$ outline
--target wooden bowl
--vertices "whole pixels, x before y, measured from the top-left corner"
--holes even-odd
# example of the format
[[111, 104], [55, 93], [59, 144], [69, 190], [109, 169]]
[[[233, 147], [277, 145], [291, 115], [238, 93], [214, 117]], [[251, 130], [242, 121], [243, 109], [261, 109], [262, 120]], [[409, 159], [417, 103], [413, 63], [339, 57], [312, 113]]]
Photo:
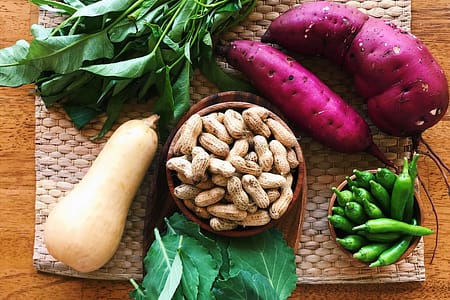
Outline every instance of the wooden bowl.
[[[299, 163], [297, 168], [291, 171], [294, 178], [292, 186], [293, 194], [293, 198], [285, 214], [278, 220], [272, 220], [265, 225], [252, 227], [248, 226], [244, 228], [240, 226], [235, 230], [216, 231], [211, 228], [208, 219], [204, 219], [199, 217], [189, 209], [185, 205], [182, 200], [176, 197], [174, 193], [174, 188], [181, 183], [175, 172], [166, 168], [166, 177], [170, 194], [180, 211], [187, 216], [187, 218], [197, 223], [202, 228], [213, 233], [224, 236], [240, 237], [254, 235], [270, 228], [283, 221], [283, 216], [288, 214], [288, 212], [292, 215], [291, 209], [297, 209], [302, 223], [303, 217], [303, 213], [306, 202], [306, 169], [302, 151], [298, 143], [294, 147]], [[255, 106], [262, 106], [270, 111], [270, 116], [292, 131], [281, 117], [279, 113], [275, 113], [276, 108], [272, 107], [266, 100], [253, 94], [241, 92], [224, 92], [211, 95], [201, 100], [190, 109], [177, 124], [173, 134], [168, 142], [170, 142], [167, 155], [167, 161], [174, 156], [174, 146], [179, 136], [181, 127], [188, 118], [195, 113], [204, 116], [214, 112], [223, 112], [227, 109], [231, 108], [239, 112], [247, 108]]]
[[[338, 246], [347, 255], [353, 260], [365, 265], [369, 265], [371, 263], [365, 263], [353, 257], [353, 253], [346, 249], [339, 243], [336, 240], [336, 236], [341, 238], [345, 235], [337, 229], [335, 230], [334, 226], [328, 220], [328, 224], [331, 236]], [[419, 193], [416, 190], [415, 194], [414, 215], [419, 225], [423, 224], [424, 220], [422, 210], [422, 206]], [[413, 238], [407, 250], [397, 261], [399, 261], [409, 256], [411, 253], [417, 246], [419, 242], [421, 237], [418, 236]], [[333, 191], [329, 204], [328, 215], [332, 215], [332, 209], [337, 202], [336, 195]], [[346, 189], [347, 185], [347, 181], [345, 180], [336, 187], [340, 191]], [[349, 177], [354, 180], [357, 176], [353, 175]], [[376, 170], [369, 170], [371, 172], [375, 174]]]

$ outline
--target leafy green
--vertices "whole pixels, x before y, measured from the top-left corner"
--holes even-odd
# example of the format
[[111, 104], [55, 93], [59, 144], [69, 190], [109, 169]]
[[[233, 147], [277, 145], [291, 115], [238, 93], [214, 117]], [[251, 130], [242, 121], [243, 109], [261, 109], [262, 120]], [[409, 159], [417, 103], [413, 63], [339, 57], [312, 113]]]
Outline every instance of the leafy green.
[[162, 237], [156, 228], [155, 233], [155, 240], [152, 244], [144, 260], [146, 275], [140, 285], [131, 279], [134, 289], [129, 296], [136, 299], [286, 299], [295, 288], [296, 278], [294, 255], [292, 250], [284, 241], [280, 232], [275, 229], [244, 239], [220, 237], [209, 233], [204, 233], [196, 223], [189, 221], [182, 215], [176, 213], [166, 220], [166, 232]]
[[37, 24], [31, 27], [33, 38], [30, 44], [19, 40], [15, 45], [0, 50], [0, 85], [14, 87], [35, 82], [37, 91], [47, 107], [61, 102], [76, 128], [81, 128], [99, 114], [105, 113], [107, 118], [97, 137], [101, 137], [112, 127], [124, 105], [129, 101], [154, 101], [154, 112], [160, 115], [159, 125], [162, 142], [172, 126], [190, 107], [190, 82], [195, 68], [199, 68], [208, 78], [222, 90], [239, 90], [254, 91], [249, 84], [226, 73], [218, 66], [214, 54], [213, 38], [243, 19], [251, 12], [257, 0], [223, 0], [219, 1], [205, 0], [65, 0], [61, 2], [54, 0], [30, 0], [35, 4], [49, 11], [63, 14], [67, 18], [54, 28], [45, 28]]

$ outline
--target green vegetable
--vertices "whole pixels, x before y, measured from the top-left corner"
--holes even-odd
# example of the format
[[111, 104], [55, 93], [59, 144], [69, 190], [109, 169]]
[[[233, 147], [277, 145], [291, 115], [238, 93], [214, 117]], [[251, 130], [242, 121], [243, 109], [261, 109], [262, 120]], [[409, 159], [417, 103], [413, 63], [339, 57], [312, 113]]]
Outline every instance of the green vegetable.
[[403, 219], [405, 222], [410, 223], [413, 217], [414, 213], [414, 203], [415, 195], [414, 191], [415, 187], [415, 181], [418, 173], [417, 166], [419, 155], [418, 153], [414, 153], [413, 157], [408, 167], [408, 172], [411, 178], [411, 185], [412, 185], [410, 194], [405, 205], [405, 207]]
[[352, 188], [353, 187], [359, 187], [358, 183], [351, 178], [350, 176], [346, 176], [345, 179], [346, 179], [347, 187], [350, 191]]
[[343, 216], [345, 216], [345, 211], [343, 207], [339, 206], [335, 206], [333, 207], [332, 208], [332, 213], [335, 214]]
[[388, 191], [379, 183], [374, 180], [370, 180], [369, 182], [370, 186], [370, 191], [372, 195], [381, 209], [386, 215], [390, 215], [390, 195]]
[[367, 244], [367, 240], [363, 237], [359, 235], [354, 234], [351, 234], [347, 235], [342, 238], [336, 238], [336, 241], [346, 249], [352, 252], [359, 250], [361, 247]]
[[363, 206], [365, 214], [370, 218], [373, 219], [384, 217], [384, 215], [381, 209], [374, 203], [373, 202], [373, 198], [369, 191], [368, 192], [365, 188], [359, 187], [353, 187], [352, 190], [355, 196], [355, 200]]
[[336, 187], [332, 187], [332, 191], [334, 192], [336, 196], [336, 200], [338, 204], [342, 207], [344, 207], [346, 203], [353, 200], [353, 193], [349, 190], [345, 189], [341, 190], [338, 190]]
[[372, 180], [376, 179], [375, 178], [374, 174], [371, 172], [366, 170], [362, 171], [354, 168], [353, 173], [355, 176], [356, 177], [355, 180], [358, 185], [358, 186], [363, 187], [367, 189], [371, 188], [370, 187], [369, 181]]
[[367, 215], [365, 214], [363, 206], [359, 203], [354, 201], [349, 201], [351, 202], [347, 202], [345, 208], [344, 207], [345, 216], [350, 220], [356, 224], [361, 224], [367, 221]]
[[245, 295], [253, 299], [287, 299], [296, 286], [295, 255], [292, 249], [285, 243], [280, 232], [275, 229], [268, 230], [260, 234], [243, 239], [222, 237], [202, 232], [197, 224], [188, 220], [182, 215], [176, 213], [166, 220], [167, 229], [164, 235], [160, 235], [159, 231], [155, 228], [155, 240], [148, 251], [144, 261], [146, 274], [141, 284], [131, 280], [134, 290], [130, 293], [130, 297], [136, 299], [244, 299]]
[[375, 233], [373, 233], [365, 231], [358, 231], [357, 234], [364, 236], [367, 240], [375, 242], [388, 243], [394, 242], [404, 235], [403, 234], [395, 232]]
[[418, 236], [422, 236], [432, 234], [433, 230], [423, 226], [418, 225], [414, 225], [404, 222], [389, 218], [380, 218], [376, 219], [369, 219], [366, 223], [353, 227], [354, 232], [359, 230], [366, 231], [372, 233], [383, 233], [394, 232], [409, 235]]
[[358, 251], [353, 254], [353, 257], [365, 263], [374, 261], [378, 258], [380, 254], [391, 246], [391, 244], [387, 243], [372, 243], [361, 247]]
[[376, 181], [385, 187], [388, 191], [392, 191], [393, 186], [397, 176], [395, 173], [390, 170], [386, 168], [378, 168], [375, 174]]
[[329, 222], [337, 229], [349, 234], [353, 233], [352, 227], [353, 229], [354, 225], [354, 224], [345, 217], [340, 215], [329, 215], [328, 218]]
[[412, 240], [412, 236], [411, 235], [407, 235], [397, 242], [392, 246], [386, 250], [381, 253], [377, 260], [369, 265], [370, 267], [374, 267], [383, 266], [389, 265], [397, 261], [405, 252], [408, 248]]
[[213, 39], [248, 15], [256, 4], [257, 0], [225, 0], [221, 1], [203, 0], [134, 0], [66, 1], [62, 3], [55, 1], [31, 0], [47, 10], [54, 10], [67, 17], [59, 26], [49, 29], [34, 24], [30, 30], [34, 38], [30, 44], [22, 39], [12, 46], [0, 50], [0, 85], [14, 87], [35, 82], [37, 91], [47, 107], [60, 102], [76, 127], [81, 128], [99, 114], [106, 113], [107, 118], [97, 137], [103, 136], [113, 125], [124, 105], [130, 101], [141, 102], [156, 99], [151, 109], [161, 116], [159, 123], [163, 140], [172, 126], [190, 106], [190, 81], [195, 67], [199, 69], [222, 90], [253, 90], [249, 85], [225, 73], [217, 64], [213, 55]]
[[402, 172], [398, 175], [396, 180], [394, 184], [391, 196], [391, 206], [390, 213], [392, 218], [399, 220], [403, 220], [405, 209], [406, 204], [409, 200], [414, 186], [410, 175], [409, 174], [409, 165], [408, 160], [405, 156], [403, 160], [404, 162]]

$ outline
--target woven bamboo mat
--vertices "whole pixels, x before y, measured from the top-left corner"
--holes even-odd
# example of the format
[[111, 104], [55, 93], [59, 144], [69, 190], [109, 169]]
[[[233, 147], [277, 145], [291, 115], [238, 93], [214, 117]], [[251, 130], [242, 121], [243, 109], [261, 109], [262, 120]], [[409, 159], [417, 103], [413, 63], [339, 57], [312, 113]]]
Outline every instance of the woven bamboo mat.
[[[152, 183], [150, 179], [156, 166], [151, 167], [136, 196], [129, 213], [123, 238], [116, 254], [110, 262], [99, 270], [88, 274], [81, 274], [54, 259], [48, 253], [42, 240], [43, 225], [50, 210], [83, 176], [103, 146], [104, 141], [94, 143], [88, 139], [95, 134], [101, 125], [101, 118], [80, 131], [75, 130], [60, 107], [45, 108], [41, 100], [36, 98], [36, 228], [34, 252], [34, 267], [40, 271], [76, 277], [117, 280], [131, 278], [142, 279], [143, 232], [146, 200], [151, 190]], [[300, 141], [307, 166], [308, 197], [302, 234], [296, 261], [299, 284], [390, 282], [423, 281], [425, 277], [423, 240], [408, 258], [394, 265], [381, 268], [369, 269], [350, 260], [331, 239], [327, 225], [327, 210], [332, 186], [336, 185], [355, 168], [364, 169], [380, 167], [379, 162], [365, 153], [351, 154], [336, 153], [311, 140], [308, 136], [302, 135]], [[258, 39], [273, 19], [293, 5], [307, 1], [281, 0], [260, 0], [255, 10], [246, 21], [223, 36], [224, 41], [237, 38]], [[365, 108], [362, 100], [357, 97], [353, 90], [351, 80], [343, 73], [323, 60], [315, 58], [302, 58], [302, 63], [313, 71], [334, 90], [347, 99], [363, 114]], [[403, 28], [409, 30], [411, 14], [410, 1], [379, 0], [367, 1], [350, 1], [340, 0], [363, 10], [373, 16], [389, 19]], [[390, 159], [400, 161], [403, 156], [409, 153], [410, 141], [386, 136], [371, 125], [375, 141]], [[193, 102], [219, 91], [202, 76], [196, 72], [192, 85], [191, 96]], [[148, 107], [129, 105], [120, 118], [118, 125], [131, 118], [136, 118], [148, 115]], [[57, 16], [41, 12], [39, 22], [47, 26], [53, 26], [60, 21]], [[221, 64], [230, 71], [226, 64]]]

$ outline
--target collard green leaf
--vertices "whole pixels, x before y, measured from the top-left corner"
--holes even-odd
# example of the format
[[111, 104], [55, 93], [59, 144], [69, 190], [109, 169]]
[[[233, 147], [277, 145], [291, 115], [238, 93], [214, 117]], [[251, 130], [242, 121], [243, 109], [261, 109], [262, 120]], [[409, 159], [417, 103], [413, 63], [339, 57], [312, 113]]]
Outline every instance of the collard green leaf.
[[183, 272], [183, 267], [181, 259], [178, 251], [177, 251], [170, 267], [169, 273], [166, 281], [162, 291], [161, 292], [158, 298], [159, 299], [164, 300], [168, 299], [172, 299], [181, 281], [182, 276]]
[[265, 300], [269, 299], [274, 300], [279, 299], [277, 293], [271, 285], [268, 279], [264, 276], [258, 273], [253, 273], [243, 270], [233, 277], [223, 280], [219, 280], [214, 284], [213, 291], [216, 299], [227, 300], [246, 300], [250, 299], [255, 300]]
[[179, 288], [179, 293], [184, 297], [181, 299], [192, 300], [197, 300], [199, 290], [200, 276], [199, 271], [196, 266], [193, 260], [189, 256], [182, 254], [183, 258], [182, 259], [185, 272], [184, 271], [181, 280], [181, 285], [177, 288]]
[[252, 273], [259, 273], [266, 277], [281, 299], [285, 299], [290, 296], [296, 285], [297, 276], [296, 275], [295, 255], [292, 248], [289, 247], [283, 239], [281, 233], [275, 229], [271, 229], [260, 234], [243, 239], [234, 239], [230, 240], [230, 245], [228, 250], [230, 259], [230, 274], [232, 277], [238, 274], [241, 270], [246, 270]]
[[27, 64], [22, 62], [28, 52], [29, 46], [28, 42], [24, 40], [18, 40], [15, 45], [6, 48], [0, 49], [0, 85], [4, 86], [15, 87], [34, 82], [39, 77], [41, 70], [32, 65]]

